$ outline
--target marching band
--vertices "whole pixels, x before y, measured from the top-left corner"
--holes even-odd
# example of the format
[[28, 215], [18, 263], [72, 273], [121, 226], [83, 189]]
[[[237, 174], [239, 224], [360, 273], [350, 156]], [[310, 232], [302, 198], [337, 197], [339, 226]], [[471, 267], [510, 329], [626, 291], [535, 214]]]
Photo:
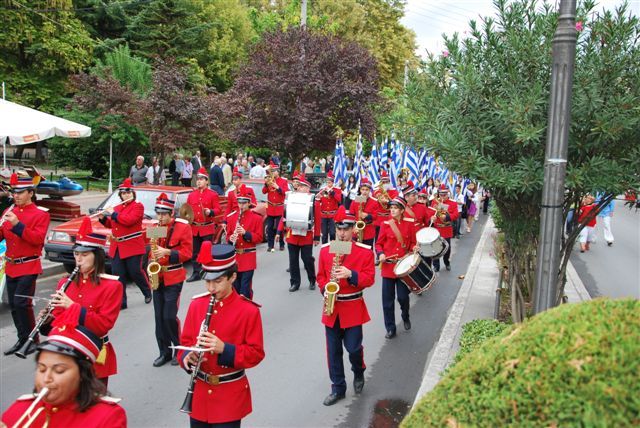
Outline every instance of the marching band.
[[[257, 264], [256, 246], [264, 240], [263, 217], [254, 211], [257, 201], [251, 188], [241, 182], [243, 175], [234, 170], [234, 190], [230, 192], [221, 226], [214, 221], [222, 213], [218, 194], [209, 189], [209, 175], [203, 167], [197, 173], [196, 186], [178, 215], [175, 202], [162, 192], [154, 202], [158, 223], [145, 231], [151, 247], [148, 251], [142, 229], [144, 209], [129, 178], [117, 189], [122, 202], [97, 214], [101, 223], [112, 230], [109, 251], [114, 275], [105, 274], [106, 236], [93, 232], [89, 216], [84, 218], [73, 247], [77, 270], [60, 281], [48, 307], [40, 312], [37, 324], [32, 309], [37, 276], [41, 273], [40, 258], [50, 215], [33, 205], [34, 182], [11, 176], [11, 187], [16, 203], [4, 212], [0, 221], [0, 239], [7, 239], [7, 282], [11, 310], [19, 341], [5, 353], [25, 356], [37, 350], [38, 373], [34, 393], [19, 398], [1, 417], [7, 426], [42, 426], [45, 419], [51, 426], [126, 426], [126, 415], [115, 399], [105, 396], [109, 377], [117, 373], [116, 355], [108, 336], [127, 300], [123, 282], [127, 276], [135, 281], [149, 304], [153, 300], [158, 355], [152, 366], [179, 365], [192, 376], [182, 410], [189, 414], [191, 427], [238, 426], [251, 411], [251, 396], [246, 371], [265, 359], [260, 305], [253, 301], [253, 279]], [[393, 188], [385, 170], [376, 188], [366, 177], [360, 181], [358, 195], [347, 211], [342, 204], [342, 194], [329, 171], [326, 186], [313, 196], [310, 182], [304, 174], [294, 174], [290, 183], [279, 175], [279, 165], [271, 163], [262, 191], [267, 197], [266, 218], [267, 250], [272, 253], [276, 244], [289, 250], [290, 293], [301, 287], [300, 257], [312, 290], [318, 285], [321, 295], [331, 393], [322, 402], [328, 407], [345, 398], [347, 389], [342, 350], [346, 348], [351, 366], [354, 392], [359, 395], [364, 387], [363, 325], [371, 319], [364, 299], [365, 291], [376, 283], [376, 264], [380, 267], [383, 315], [387, 340], [396, 336], [395, 299], [399, 303], [404, 330], [411, 330], [409, 293], [420, 294], [434, 284], [443, 257], [446, 270], [450, 270], [452, 223], [459, 217], [456, 203], [448, 198], [449, 189], [443, 184], [437, 190], [437, 198], [417, 189], [406, 179], [400, 192]], [[187, 283], [204, 279], [206, 292], [193, 297], [182, 327], [178, 315], [179, 297], [187, 275], [185, 263], [192, 260], [193, 272]], [[69, 372], [87, 384], [85, 390], [57, 384], [62, 376], [53, 369], [58, 360], [66, 360]], [[313, 248], [322, 241], [316, 270]], [[217, 225], [227, 229], [220, 245]], [[142, 257], [146, 252], [149, 263], [143, 268]], [[49, 336], [41, 344], [37, 333]], [[65, 409], [55, 415], [54, 408]]]

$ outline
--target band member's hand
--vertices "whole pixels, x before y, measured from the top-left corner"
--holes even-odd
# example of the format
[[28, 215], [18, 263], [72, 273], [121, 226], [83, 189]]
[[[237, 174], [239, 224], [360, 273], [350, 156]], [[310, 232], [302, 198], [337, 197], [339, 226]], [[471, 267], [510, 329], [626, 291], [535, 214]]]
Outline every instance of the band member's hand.
[[72, 305], [75, 302], [69, 298], [64, 291], [58, 290], [53, 294], [51, 295], [52, 299], [51, 303], [53, 307], [60, 307], [66, 309]]
[[385, 262], [386, 258], [386, 255], [384, 254], [380, 254], [378, 257], [379, 262], [381, 263]]
[[206, 216], [210, 216], [211, 214], [211, 209], [208, 209], [208, 208], [204, 210], [204, 212]]
[[[47, 311], [45, 308], [42, 308], [38, 313], [37, 319], [40, 319], [46, 315]], [[46, 322], [48, 320], [44, 320], [46, 324]]]
[[198, 337], [198, 345], [204, 348], [208, 351], [210, 351], [216, 354], [221, 354], [224, 349], [224, 342], [212, 333], [210, 332], [205, 332]]
[[224, 231], [228, 230], [227, 229], [227, 225], [226, 223], [222, 223], [221, 226]]
[[[197, 363], [199, 353], [191, 351], [185, 356], [183, 361], [185, 365], [188, 369], [192, 369]], [[206, 361], [206, 357], [203, 356], [202, 362]]]
[[318, 246], [320, 243], [320, 241], [318, 240], [314, 240], [313, 243], [314, 246]]
[[343, 266], [339, 266], [334, 269], [335, 274], [336, 278], [341, 279], [349, 279], [352, 275], [352, 274], [351, 270]]
[[10, 223], [13, 226], [17, 225], [19, 222], [19, 220], [15, 213], [14, 213], [11, 211], [10, 211], [6, 213], [4, 217], [5, 221]]
[[275, 242], [279, 242], [280, 238], [280, 235], [278, 234], [276, 234], [274, 238], [275, 238]]
[[247, 231], [240, 225], [239, 224], [238, 229], [240, 235], [245, 235], [243, 234]]
[[431, 222], [435, 223], [437, 219], [437, 216], [435, 215], [431, 217]]
[[420, 246], [419, 245], [415, 245], [413, 248], [413, 253], [415, 254], [419, 252], [420, 248]]
[[103, 210], [101, 214], [99, 214], [103, 217], [111, 216], [112, 212], [113, 214], [113, 210], [112, 208], [108, 208], [104, 210]]
[[156, 259], [162, 258], [162, 257], [166, 256], [170, 256], [171, 252], [171, 250], [163, 247], [158, 247], [156, 251], [153, 251], [153, 254]]

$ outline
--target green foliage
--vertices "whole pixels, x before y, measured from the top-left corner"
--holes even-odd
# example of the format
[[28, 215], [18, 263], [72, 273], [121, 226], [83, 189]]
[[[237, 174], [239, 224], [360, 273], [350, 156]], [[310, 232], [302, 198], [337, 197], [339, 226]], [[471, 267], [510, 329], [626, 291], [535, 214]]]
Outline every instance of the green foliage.
[[9, 0], [4, 3], [7, 7], [0, 9], [0, 20], [2, 27], [0, 34], [0, 74], [6, 79], [8, 99], [19, 103], [49, 111], [61, 106], [63, 98], [66, 93], [64, 82], [68, 74], [80, 71], [90, 63], [93, 42], [80, 21], [75, 18], [73, 11], [68, 10], [73, 6], [71, 0], [59, 0], [52, 5], [58, 10], [47, 14], [37, 11], [52, 6], [50, 2], [42, 0], [24, 0], [18, 4]]
[[131, 55], [128, 45], [124, 45], [116, 48], [105, 55], [105, 61], [98, 60], [93, 72], [103, 78], [107, 72], [118, 81], [124, 87], [139, 94], [144, 94], [148, 92], [152, 85], [152, 71], [151, 67], [146, 61]]
[[640, 368], [640, 301], [632, 299], [610, 300], [600, 299], [579, 304], [564, 305], [541, 314], [509, 329], [497, 337], [490, 339], [455, 365], [432, 391], [424, 397], [402, 424], [404, 428], [439, 426], [500, 426], [527, 427], [550, 426], [636, 426], [640, 423], [640, 388], [636, 378]]
[[468, 354], [476, 350], [489, 339], [501, 334], [510, 325], [491, 319], [482, 319], [469, 322], [463, 326], [460, 338], [460, 347], [458, 352], [455, 357], [454, 364], [460, 361]]
[[197, 80], [201, 80], [205, 86], [214, 86], [221, 92], [231, 86], [234, 71], [240, 61], [246, 57], [246, 49], [253, 35], [247, 9], [237, 1], [221, 0], [153, 0], [137, 15], [129, 23], [125, 35], [135, 53], [150, 59], [156, 56], [163, 58], [173, 58], [179, 64], [191, 66], [191, 75]]
[[48, 143], [54, 165], [61, 167], [81, 168], [90, 170], [92, 176], [97, 178], [108, 177], [109, 148], [110, 140], [113, 140], [113, 177], [123, 177], [128, 175], [128, 171], [138, 154], [145, 153], [148, 145], [147, 137], [137, 128], [126, 123], [123, 118], [116, 115], [100, 115], [93, 112], [82, 112], [78, 110], [61, 110], [56, 113], [62, 117], [83, 124], [92, 128], [92, 136], [81, 139], [51, 138]]

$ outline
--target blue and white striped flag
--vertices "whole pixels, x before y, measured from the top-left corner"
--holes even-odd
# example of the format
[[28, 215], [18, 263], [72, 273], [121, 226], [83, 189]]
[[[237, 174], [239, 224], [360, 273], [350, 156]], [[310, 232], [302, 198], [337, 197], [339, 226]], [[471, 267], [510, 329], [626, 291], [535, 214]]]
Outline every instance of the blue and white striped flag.
[[427, 151], [425, 148], [421, 148], [419, 152], [418, 160], [419, 182], [415, 184], [420, 189], [426, 187], [427, 177], [428, 179]]
[[390, 177], [390, 181], [393, 188], [396, 188], [397, 186], [398, 163], [401, 162], [401, 157], [402, 155], [399, 142], [396, 142], [395, 135], [392, 131], [391, 138], [391, 146], [390, 144], [391, 155], [389, 173]]
[[353, 173], [355, 177], [356, 187], [359, 187], [362, 176], [362, 158], [363, 156], [362, 139], [360, 127], [359, 126], [358, 133], [358, 138], [356, 146], [356, 150], [354, 158], [354, 162]]
[[388, 170], [389, 158], [388, 153], [389, 155], [389, 142], [387, 137], [386, 136], [384, 140], [381, 144], [380, 161], [380, 166], [386, 170]]
[[417, 184], [419, 175], [419, 162], [418, 155], [413, 147], [408, 147], [405, 151], [405, 167], [409, 169], [410, 174], [410, 178], [413, 182]]
[[369, 164], [368, 173], [369, 178], [372, 184], [376, 185], [380, 179], [379, 168], [379, 159], [376, 138], [375, 140], [375, 136], [372, 145], [371, 156], [371, 160]]
[[341, 137], [336, 140], [336, 145], [334, 155], [334, 174], [336, 182], [341, 179], [346, 182], [346, 165], [344, 153], [344, 148]]

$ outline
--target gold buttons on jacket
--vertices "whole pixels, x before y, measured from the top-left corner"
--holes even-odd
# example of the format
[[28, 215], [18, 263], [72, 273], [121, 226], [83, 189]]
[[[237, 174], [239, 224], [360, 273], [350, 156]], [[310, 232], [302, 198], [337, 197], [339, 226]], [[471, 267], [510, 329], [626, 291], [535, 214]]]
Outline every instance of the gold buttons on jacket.
[[78, 298], [82, 298], [82, 295], [80, 294], [79, 293]]
[[56, 413], [60, 410], [59, 409], [58, 407], [54, 407], [50, 410], [54, 413]]
[[212, 394], [212, 390], [209, 389], [208, 392], [208, 394]]

